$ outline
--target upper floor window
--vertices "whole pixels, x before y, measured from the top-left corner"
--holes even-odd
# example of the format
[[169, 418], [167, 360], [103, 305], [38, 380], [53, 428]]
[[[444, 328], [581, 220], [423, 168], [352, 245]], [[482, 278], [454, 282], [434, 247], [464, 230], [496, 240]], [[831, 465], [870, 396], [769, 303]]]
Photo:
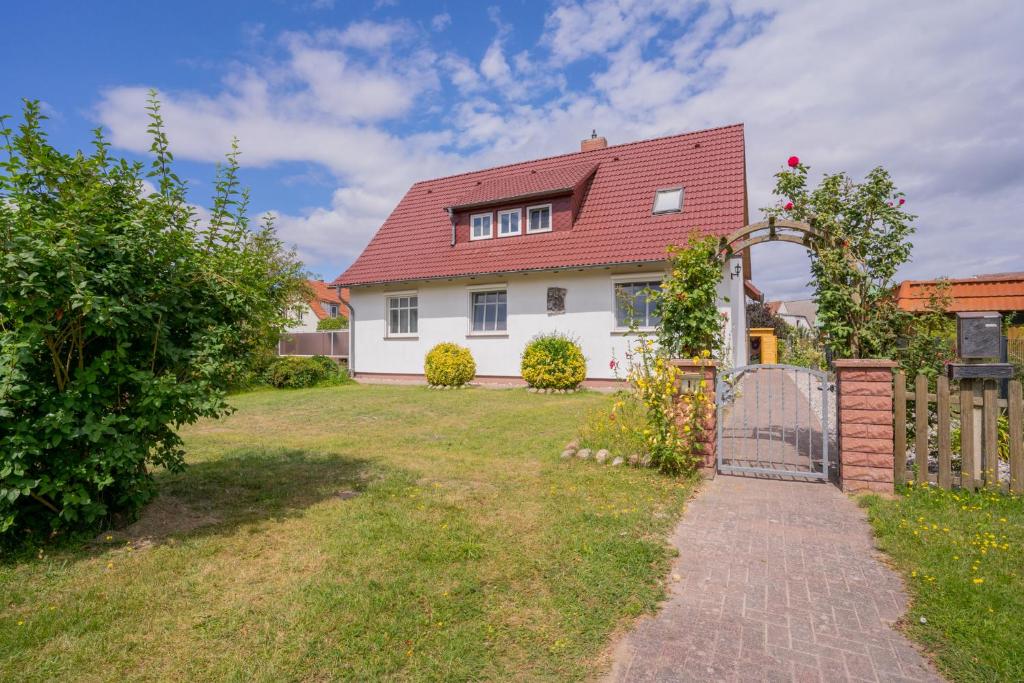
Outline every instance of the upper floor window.
[[505, 290], [495, 290], [493, 291], [475, 291], [471, 293], [472, 325], [471, 330], [476, 333], [483, 332], [503, 332], [507, 330], [507, 294]]
[[528, 223], [527, 232], [530, 233], [551, 231], [551, 205], [546, 205], [530, 207], [527, 211], [528, 215]]
[[338, 317], [339, 313], [339, 308], [338, 304], [330, 303], [328, 305], [328, 310], [329, 316], [333, 318]]
[[653, 210], [654, 214], [677, 212], [681, 211], [683, 199], [683, 187], [657, 189], [655, 196]]
[[642, 281], [616, 282], [614, 288], [615, 296], [616, 328], [624, 329], [632, 327], [643, 328], [653, 328], [660, 324], [660, 317], [657, 313], [657, 303], [650, 295], [661, 288], [661, 280], [648, 280]]
[[517, 209], [501, 211], [498, 214], [498, 236], [505, 236], [518, 235], [521, 231], [520, 223], [521, 217], [521, 211]]
[[474, 240], [492, 238], [492, 214], [479, 214], [471, 216], [471, 239]]
[[418, 334], [418, 296], [414, 293], [395, 295], [387, 297], [388, 319], [388, 336], [410, 336]]

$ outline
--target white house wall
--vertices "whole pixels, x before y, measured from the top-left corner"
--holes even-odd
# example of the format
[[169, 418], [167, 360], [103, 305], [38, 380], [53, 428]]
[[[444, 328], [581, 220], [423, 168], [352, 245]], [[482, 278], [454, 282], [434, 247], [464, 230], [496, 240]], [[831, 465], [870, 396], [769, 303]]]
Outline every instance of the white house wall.
[[316, 332], [319, 318], [308, 304], [302, 307], [299, 320], [286, 330], [290, 332], [298, 333], [303, 332]]

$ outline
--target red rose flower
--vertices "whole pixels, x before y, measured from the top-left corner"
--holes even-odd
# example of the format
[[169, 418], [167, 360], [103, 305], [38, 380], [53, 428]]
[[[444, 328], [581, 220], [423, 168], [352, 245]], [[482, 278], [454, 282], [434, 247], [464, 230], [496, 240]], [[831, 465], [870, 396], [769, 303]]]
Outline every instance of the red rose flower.
[[795, 168], [800, 164], [798, 156], [791, 156], [788, 160], [788, 164], [790, 168]]
[[904, 198], [900, 198], [898, 203], [899, 203], [900, 206], [904, 205], [905, 201], [905, 199]]
[[791, 202], [787, 202], [784, 207], [784, 209], [788, 211], [793, 209], [793, 203]]

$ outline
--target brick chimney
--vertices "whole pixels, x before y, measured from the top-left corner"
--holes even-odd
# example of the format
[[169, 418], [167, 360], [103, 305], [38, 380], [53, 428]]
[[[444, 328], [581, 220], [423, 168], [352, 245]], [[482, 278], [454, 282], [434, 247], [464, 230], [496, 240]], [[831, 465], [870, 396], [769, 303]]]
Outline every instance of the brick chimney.
[[607, 148], [608, 144], [606, 138], [597, 136], [596, 130], [593, 130], [590, 138], [581, 141], [581, 152], [585, 152]]

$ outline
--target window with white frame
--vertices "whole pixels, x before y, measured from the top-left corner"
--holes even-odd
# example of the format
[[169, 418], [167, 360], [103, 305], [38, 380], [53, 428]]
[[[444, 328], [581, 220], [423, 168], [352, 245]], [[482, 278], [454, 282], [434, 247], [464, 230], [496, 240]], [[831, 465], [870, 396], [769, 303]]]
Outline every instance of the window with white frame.
[[518, 235], [521, 231], [520, 221], [521, 219], [521, 211], [517, 209], [501, 211], [498, 214], [498, 233], [499, 237], [504, 236]]
[[479, 214], [471, 216], [471, 239], [474, 240], [492, 238], [492, 214]]
[[527, 208], [528, 217], [527, 233], [545, 232], [551, 230], [551, 204]]
[[387, 296], [388, 322], [388, 336], [395, 337], [416, 335], [418, 331], [418, 296], [414, 293], [405, 293], [397, 295]]
[[660, 189], [656, 191], [652, 213], [656, 214], [680, 212], [682, 208], [683, 194], [683, 187]]
[[661, 284], [660, 279], [615, 282], [614, 288], [615, 298], [616, 327], [620, 329], [635, 327], [642, 329], [656, 327], [660, 322], [660, 317], [657, 313], [657, 303], [650, 294], [660, 290]]
[[339, 308], [338, 304], [330, 303], [328, 307], [329, 316], [333, 318], [338, 317], [339, 313]]
[[507, 292], [503, 290], [491, 290], [487, 291], [471, 291], [471, 330], [475, 333], [504, 332], [507, 330]]

